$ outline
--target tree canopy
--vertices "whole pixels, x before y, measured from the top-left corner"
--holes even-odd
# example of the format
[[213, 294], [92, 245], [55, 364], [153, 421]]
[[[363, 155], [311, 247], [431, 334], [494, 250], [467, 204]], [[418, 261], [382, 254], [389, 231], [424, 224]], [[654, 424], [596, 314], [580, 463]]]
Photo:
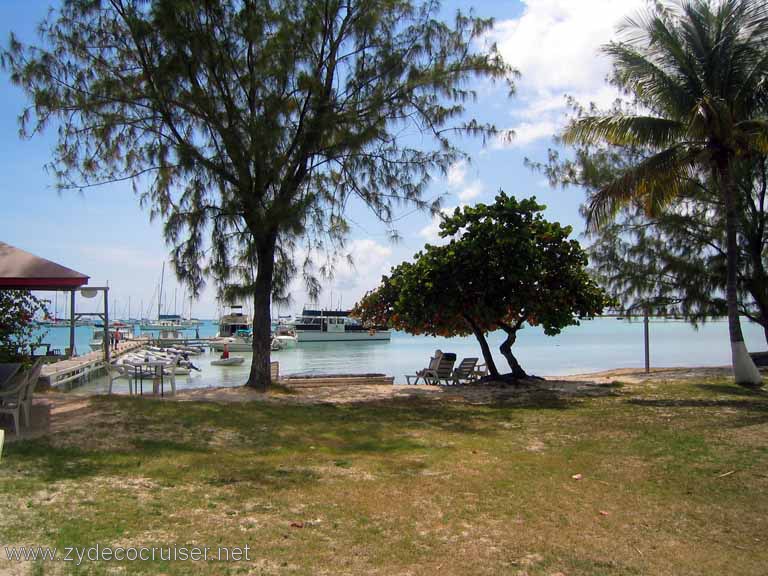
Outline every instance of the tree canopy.
[[[662, 207], [650, 216], [639, 199], [630, 202], [609, 222], [588, 232], [590, 268], [599, 276], [600, 282], [628, 313], [640, 309], [684, 318], [695, 325], [727, 314], [725, 298], [727, 260], [723, 201], [716, 185], [705, 172], [695, 172], [677, 203]], [[765, 261], [768, 238], [768, 208], [766, 194], [768, 190], [768, 157], [757, 154], [736, 163], [738, 222], [738, 262], [739, 312], [763, 327], [768, 341], [768, 274]], [[572, 156], [563, 156], [556, 150], [550, 150], [546, 162], [525, 161], [530, 168], [546, 175], [552, 186], [581, 187], [587, 190], [587, 201], [603, 187], [620, 177], [625, 170], [654, 152], [642, 146], [616, 146], [576, 144]], [[613, 111], [625, 111], [631, 107], [626, 101], [616, 101]], [[588, 111], [573, 101], [575, 117], [586, 115]], [[593, 106], [589, 113], [598, 110]]]
[[448, 241], [445, 245], [428, 245], [409, 262], [402, 263], [383, 278], [380, 286], [363, 297], [353, 311], [364, 323], [384, 325], [411, 333], [441, 336], [475, 335], [479, 342], [492, 379], [500, 377], [485, 336], [488, 332], [500, 329], [505, 331], [507, 336], [500, 349], [510, 365], [512, 378], [521, 378], [526, 374], [511, 351], [517, 333], [524, 325], [541, 326], [547, 335], [556, 335], [566, 326], [578, 324], [578, 317], [599, 314], [607, 303], [606, 295], [586, 273], [587, 257], [577, 241], [568, 239], [572, 229], [545, 220], [542, 214], [544, 208], [532, 198], [519, 201], [500, 192], [493, 203], [457, 209], [440, 223], [440, 236]]
[[47, 313], [44, 302], [28, 291], [16, 290], [0, 290], [0, 362], [27, 362], [35, 347], [41, 343], [43, 338], [42, 334], [35, 335], [36, 325], [34, 319], [37, 313]]
[[457, 13], [451, 25], [438, 18], [439, 2], [397, 0], [64, 0], [41, 26], [42, 45], [26, 46], [13, 36], [2, 58], [14, 82], [26, 91], [33, 105], [21, 115], [23, 133], [32, 135], [56, 120], [59, 135], [53, 166], [61, 188], [79, 188], [130, 179], [155, 217], [161, 217], [177, 274], [197, 292], [210, 274], [229, 299], [254, 298], [254, 355], [248, 385], [264, 387], [269, 383], [270, 298], [283, 298], [290, 278], [302, 274], [312, 295], [320, 288], [313, 263], [318, 255], [340, 250], [348, 227], [344, 207], [353, 202], [369, 207], [389, 227], [399, 205], [436, 210], [440, 205], [422, 197], [432, 172], [442, 171], [463, 155], [450, 138], [450, 133], [489, 134], [495, 129], [474, 119], [461, 120], [466, 102], [476, 96], [469, 83], [481, 77], [511, 82], [515, 72], [505, 64], [494, 47], [480, 48], [480, 39], [493, 22]]
[[601, 144], [648, 147], [652, 152], [592, 195], [587, 209], [588, 225], [598, 228], [611, 221], [621, 209], [633, 201], [641, 202], [647, 214], [654, 215], [684, 197], [694, 175], [705, 172], [714, 184], [722, 199], [726, 245], [726, 300], [734, 375], [737, 382], [746, 385], [760, 385], [761, 378], [745, 347], [738, 312], [738, 193], [735, 173], [737, 160], [756, 154], [768, 154], [768, 87], [768, 6], [763, 0], [724, 0], [717, 2], [702, 0], [658, 2], [628, 20], [620, 31], [620, 40], [605, 47], [605, 52], [613, 59], [615, 83], [633, 96], [642, 109], [636, 113], [585, 116], [572, 123], [562, 135], [566, 143]]

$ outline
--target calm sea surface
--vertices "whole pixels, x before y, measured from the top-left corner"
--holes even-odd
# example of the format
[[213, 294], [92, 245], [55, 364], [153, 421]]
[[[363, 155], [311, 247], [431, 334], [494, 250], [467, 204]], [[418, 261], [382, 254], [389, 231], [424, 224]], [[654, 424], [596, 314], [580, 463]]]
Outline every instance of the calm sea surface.
[[[519, 334], [514, 350], [523, 367], [530, 373], [545, 376], [579, 373], [625, 367], [642, 367], [644, 362], [642, 322], [605, 318], [584, 322], [580, 325], [565, 329], [558, 337], [548, 337], [538, 328], [525, 328]], [[482, 356], [474, 337], [445, 339], [394, 333], [391, 342], [305, 343], [273, 353], [273, 359], [279, 361], [281, 374], [382, 373], [395, 377], [396, 383], [405, 383], [404, 375], [413, 373], [426, 365], [435, 349], [456, 353], [458, 357]], [[711, 366], [724, 365], [730, 362], [727, 322], [714, 320], [696, 330], [686, 323], [672, 320], [653, 320], [650, 326], [652, 366]], [[178, 388], [192, 388], [241, 385], [245, 381], [250, 359], [250, 353], [237, 352], [232, 355], [244, 356], [246, 360], [240, 367], [216, 367], [209, 364], [216, 357], [208, 353], [192, 359], [203, 372], [177, 378]], [[743, 327], [748, 347], [753, 351], [768, 349], [760, 326], [745, 321]], [[44, 340], [59, 348], [68, 346], [69, 332], [67, 328], [50, 328]], [[93, 328], [80, 326], [76, 331], [76, 346], [79, 353], [88, 352]], [[499, 369], [506, 372], [507, 364], [497, 351], [503, 339], [503, 333], [493, 333], [489, 338]], [[200, 337], [214, 336], [218, 325], [210, 320], [200, 327]], [[81, 391], [103, 390], [104, 378], [91, 381]]]

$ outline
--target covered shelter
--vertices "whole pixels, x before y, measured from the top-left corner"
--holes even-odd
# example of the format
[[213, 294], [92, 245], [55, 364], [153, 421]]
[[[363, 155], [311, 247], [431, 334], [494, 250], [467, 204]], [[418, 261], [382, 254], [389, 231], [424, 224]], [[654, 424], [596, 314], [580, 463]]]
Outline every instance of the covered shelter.
[[[0, 290], [51, 291], [70, 292], [70, 316], [69, 320], [70, 336], [69, 354], [75, 356], [75, 325], [78, 317], [90, 314], [76, 314], [76, 292], [80, 291], [83, 296], [91, 298], [102, 290], [104, 297], [104, 313], [95, 314], [104, 319], [106, 335], [109, 326], [108, 307], [108, 288], [84, 287], [88, 284], [89, 276], [0, 241]], [[105, 352], [107, 361], [109, 361], [109, 340], [105, 337]]]

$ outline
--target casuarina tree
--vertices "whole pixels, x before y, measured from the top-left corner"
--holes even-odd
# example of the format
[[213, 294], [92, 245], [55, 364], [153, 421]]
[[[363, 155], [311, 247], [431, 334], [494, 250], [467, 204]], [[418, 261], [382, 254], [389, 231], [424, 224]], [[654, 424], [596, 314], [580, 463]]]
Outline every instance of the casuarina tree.
[[541, 326], [547, 335], [556, 335], [566, 326], [578, 324], [578, 317], [598, 315], [608, 303], [606, 296], [586, 272], [587, 258], [578, 242], [568, 238], [572, 229], [545, 220], [542, 215], [543, 207], [532, 198], [519, 201], [500, 192], [492, 204], [457, 209], [440, 223], [440, 236], [448, 241], [440, 246], [429, 245], [412, 260], [395, 267], [378, 288], [366, 294], [353, 311], [366, 324], [387, 326], [410, 333], [452, 337], [473, 334], [479, 342], [491, 379], [498, 380], [500, 376], [487, 341], [487, 332], [503, 330], [506, 336], [499, 349], [512, 370], [506, 377], [513, 379], [525, 378], [526, 373], [511, 350], [523, 325]]
[[269, 382], [270, 299], [284, 296], [289, 279], [302, 274], [312, 296], [320, 289], [312, 258], [340, 251], [347, 228], [344, 210], [350, 204], [369, 207], [384, 222], [391, 225], [396, 207], [407, 204], [423, 209], [438, 208], [422, 197], [432, 172], [442, 171], [462, 156], [450, 137], [451, 133], [489, 134], [494, 127], [462, 117], [465, 102], [476, 96], [471, 87], [479, 78], [503, 79], [512, 87], [513, 73], [492, 46], [483, 49], [481, 40], [493, 22], [458, 13], [449, 25], [439, 18], [439, 2], [400, 0], [64, 0], [41, 26], [41, 46], [26, 46], [13, 36], [2, 58], [14, 81], [28, 93], [32, 106], [21, 115], [23, 133], [34, 134], [56, 121], [59, 136], [53, 166], [62, 188], [79, 188], [130, 179], [153, 215], [162, 218], [177, 274], [197, 293], [211, 275], [228, 299], [253, 298], [253, 358], [248, 385], [265, 389]]
[[606, 223], [628, 202], [639, 200], [650, 215], [674, 202], [687, 190], [692, 173], [707, 172], [722, 198], [726, 243], [726, 299], [734, 376], [737, 383], [750, 386], [761, 384], [761, 378], [745, 347], [738, 312], [738, 229], [739, 199], [734, 165], [741, 158], [768, 152], [768, 117], [766, 113], [768, 66], [768, 4], [761, 0], [693, 0], [677, 2], [659, 2], [626, 23], [621, 30], [624, 38], [607, 46], [604, 51], [613, 59], [616, 82], [635, 98], [646, 112], [637, 115], [623, 114], [600, 115], [581, 118], [569, 127], [564, 136], [566, 143], [605, 143], [619, 145], [636, 144], [652, 148], [654, 152], [593, 195], [588, 210], [588, 224], [598, 227]]

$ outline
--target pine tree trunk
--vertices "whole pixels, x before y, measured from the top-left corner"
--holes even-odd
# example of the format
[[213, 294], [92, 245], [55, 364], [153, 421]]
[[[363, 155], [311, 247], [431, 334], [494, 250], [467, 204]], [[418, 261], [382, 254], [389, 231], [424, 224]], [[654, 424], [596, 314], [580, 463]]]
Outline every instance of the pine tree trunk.
[[726, 241], [727, 269], [726, 298], [732, 358], [732, 367], [735, 380], [737, 384], [749, 387], [760, 386], [762, 382], [760, 374], [753, 361], [749, 355], [744, 342], [738, 311], [738, 286], [737, 282], [738, 264], [736, 187], [730, 168], [730, 161], [726, 158], [718, 163], [719, 179], [723, 195], [726, 214]]
[[258, 249], [258, 263], [254, 294], [254, 310], [252, 348], [253, 354], [249, 377], [246, 385], [262, 392], [266, 392], [271, 382], [270, 370], [271, 350], [271, 297], [274, 263], [275, 239], [271, 239]]
[[500, 377], [492, 355], [491, 351], [484, 333], [479, 328], [469, 317], [465, 316], [465, 319], [479, 343], [487, 369], [491, 378], [496, 379]]

